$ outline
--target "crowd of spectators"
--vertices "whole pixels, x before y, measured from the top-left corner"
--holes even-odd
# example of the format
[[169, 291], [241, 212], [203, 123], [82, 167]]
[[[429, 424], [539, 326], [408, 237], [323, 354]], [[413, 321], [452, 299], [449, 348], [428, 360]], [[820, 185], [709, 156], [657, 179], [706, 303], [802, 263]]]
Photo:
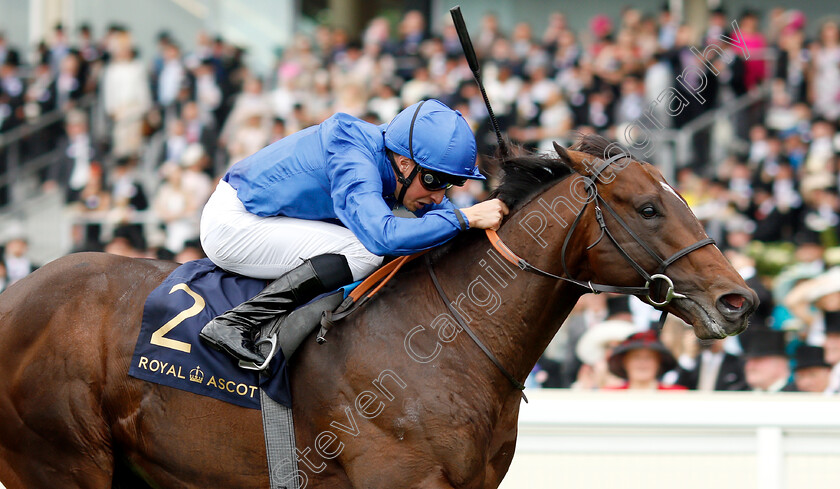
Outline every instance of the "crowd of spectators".
[[[742, 338], [699, 345], [683, 324], [666, 327], [658, 344], [638, 336], [621, 348], [621, 361], [610, 361], [609, 347], [651, 327], [651, 312], [635, 299], [625, 299], [623, 327], [601, 330], [609, 312], [604, 296], [586, 296], [547, 351], [529, 382], [534, 385], [586, 388], [609, 387], [615, 371], [630, 375], [636, 351], [653, 351], [661, 362], [676, 364], [658, 385], [680, 384], [689, 388], [775, 390], [796, 376], [799, 390], [820, 390], [797, 378], [806, 367], [833, 368], [831, 391], [840, 381], [834, 315], [840, 308], [840, 277], [835, 272], [839, 205], [837, 155], [840, 148], [840, 31], [836, 22], [805, 18], [800, 11], [777, 8], [733, 14], [712, 10], [705, 30], [698, 32], [665, 10], [653, 13], [628, 8], [595, 16], [586, 26], [570, 26], [562, 12], [551, 13], [545, 32], [537, 33], [525, 22], [504, 33], [495, 14], [485, 14], [473, 37], [488, 95], [503, 130], [518, 145], [537, 151], [551, 150], [551, 143], [572, 144], [575, 131], [599, 133], [626, 142], [625, 128], [645, 115], [652, 101], [668, 87], [699, 101], [672, 117], [661, 112], [656, 120], [677, 130], [708, 111], [755, 90], [768, 90], [766, 101], [737, 116], [732, 130], [749, 144], [741, 151], [731, 151], [724, 161], [709, 161], [708, 132], [695, 135], [693, 160], [678, 173], [675, 185], [751, 287], [758, 291], [762, 304]], [[423, 98], [436, 97], [462, 113], [474, 128], [482, 156], [493, 153], [495, 140], [484, 104], [450, 22], [432, 36], [421, 13], [410, 10], [394, 29], [385, 17], [374, 18], [357, 40], [342, 30], [319, 25], [312, 35], [299, 35], [279, 53], [275, 70], [264, 76], [249, 69], [246, 50], [202, 31], [192, 43], [162, 31], [149, 62], [140, 61], [129, 27], [114, 24], [98, 39], [87, 25], [72, 34], [58, 26], [27, 60], [0, 35], [0, 132], [9, 131], [56, 109], [65, 114], [60, 128], [29, 143], [29, 151], [56, 144], [62, 155], [40, 175], [43, 192], [61, 192], [75, 213], [74, 250], [99, 249], [118, 254], [185, 260], [203, 256], [197, 238], [199, 213], [217, 181], [232, 163], [281, 138], [342, 111], [375, 123], [388, 123], [401, 109]], [[490, 179], [451, 190], [450, 198], [461, 208], [484, 198], [499, 176], [491, 161], [482, 157], [480, 166]], [[87, 94], [101, 101], [106, 131], [91, 131], [96, 112], [82, 102]], [[766, 357], [784, 360], [763, 362], [762, 372], [776, 371], [770, 383], [750, 376], [756, 361]], [[678, 76], [704, 73], [702, 89], [696, 80], [677, 84]], [[710, 361], [720, 378], [698, 369]], [[599, 345], [581, 353], [577, 345]], [[795, 375], [785, 370], [794, 358]], [[743, 49], [723, 39], [740, 40]]]

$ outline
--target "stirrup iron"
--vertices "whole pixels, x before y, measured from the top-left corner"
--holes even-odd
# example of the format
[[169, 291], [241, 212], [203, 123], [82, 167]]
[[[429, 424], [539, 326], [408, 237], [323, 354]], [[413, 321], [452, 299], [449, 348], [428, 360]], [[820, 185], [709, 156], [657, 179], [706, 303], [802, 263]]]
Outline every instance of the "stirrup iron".
[[277, 332], [265, 338], [261, 338], [254, 343], [254, 347], [258, 350], [260, 345], [268, 343], [272, 346], [265, 358], [265, 361], [260, 365], [255, 364], [254, 362], [250, 362], [239, 360], [239, 367], [248, 370], [261, 371], [265, 370], [278, 351]]

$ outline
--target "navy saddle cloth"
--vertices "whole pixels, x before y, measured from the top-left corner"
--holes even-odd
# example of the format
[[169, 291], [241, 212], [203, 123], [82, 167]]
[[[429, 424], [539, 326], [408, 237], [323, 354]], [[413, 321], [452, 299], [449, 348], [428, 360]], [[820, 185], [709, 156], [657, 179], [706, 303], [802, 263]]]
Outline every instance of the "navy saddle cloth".
[[206, 346], [199, 338], [199, 332], [211, 319], [253, 297], [265, 287], [266, 281], [231, 274], [216, 266], [208, 258], [185, 263], [172, 272], [149, 296], [145, 302], [141, 328], [128, 374], [136, 378], [211, 397], [245, 407], [260, 409], [259, 389], [263, 388], [274, 401], [291, 408], [290, 385], [286, 360], [279, 350], [267, 368], [267, 376], [255, 371], [241, 369], [234, 358]]

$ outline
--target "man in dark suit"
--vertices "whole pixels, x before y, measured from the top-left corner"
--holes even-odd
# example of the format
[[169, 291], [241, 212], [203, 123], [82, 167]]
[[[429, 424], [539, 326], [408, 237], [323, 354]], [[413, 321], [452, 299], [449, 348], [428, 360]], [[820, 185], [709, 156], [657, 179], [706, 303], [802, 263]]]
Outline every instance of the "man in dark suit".
[[832, 366], [826, 362], [823, 348], [811, 345], [803, 344], [796, 349], [795, 356], [794, 379], [798, 391], [805, 392], [823, 393], [828, 391], [831, 371]]
[[23, 78], [19, 73], [19, 54], [15, 51], [10, 51], [7, 55], [5, 60], [0, 67], [0, 132], [8, 131], [18, 126], [24, 122], [24, 114], [23, 109], [25, 100], [26, 86]]
[[700, 341], [693, 337], [693, 341], [701, 343], [701, 352], [693, 357], [682, 355], [679, 360], [678, 377], [676, 383], [692, 390], [709, 391], [741, 391], [748, 390], [744, 370], [744, 363], [742, 359], [723, 350], [723, 340]]
[[786, 345], [785, 334], [780, 331], [767, 329], [755, 332], [745, 352], [745, 377], [750, 390], [764, 392], [797, 391], [795, 384], [791, 379], [789, 362], [786, 352]]

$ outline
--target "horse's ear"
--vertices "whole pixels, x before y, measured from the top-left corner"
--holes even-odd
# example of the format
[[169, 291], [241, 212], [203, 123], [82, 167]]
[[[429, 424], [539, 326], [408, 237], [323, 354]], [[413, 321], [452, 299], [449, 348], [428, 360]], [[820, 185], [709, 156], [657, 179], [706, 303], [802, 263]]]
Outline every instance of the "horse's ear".
[[557, 153], [559, 157], [564, 163], [568, 163], [570, 159], [570, 158], [566, 150], [566, 149], [561, 146], [555, 141], [553, 144], [554, 148]]
[[586, 168], [577, 160], [572, 157], [564, 147], [560, 146], [557, 142], [553, 142], [554, 149], [557, 153], [560, 160], [566, 165], [577, 173], [582, 174], [586, 174], [587, 172]]

